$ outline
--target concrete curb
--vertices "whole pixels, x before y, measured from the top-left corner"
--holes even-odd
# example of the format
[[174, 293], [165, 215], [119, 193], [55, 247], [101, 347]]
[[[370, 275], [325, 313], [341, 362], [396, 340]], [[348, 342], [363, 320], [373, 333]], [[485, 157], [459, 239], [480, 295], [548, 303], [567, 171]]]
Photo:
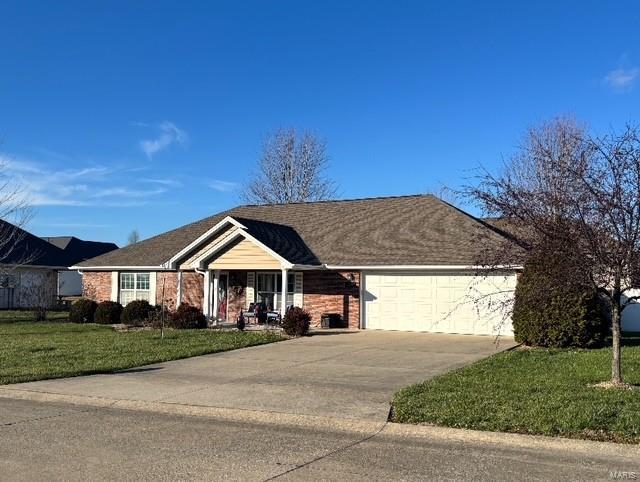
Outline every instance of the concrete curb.
[[328, 417], [309, 415], [301, 415], [279, 412], [233, 409], [219, 407], [148, 401], [115, 399], [72, 395], [17, 389], [0, 388], [0, 398], [16, 399], [43, 402], [65, 403], [77, 406], [101, 408], [107, 408], [154, 413], [208, 418], [240, 423], [250, 423], [263, 425], [293, 427], [366, 435], [379, 431], [385, 425], [385, 421], [375, 421]]
[[587, 457], [597, 453], [601, 456], [622, 457], [632, 458], [635, 463], [640, 455], [640, 445], [596, 441], [511, 433], [482, 431], [426, 425], [417, 425], [388, 423], [382, 433], [390, 436], [423, 439], [428, 439], [432, 441], [467, 443], [471, 442], [479, 444], [499, 446], [503, 448], [507, 446], [516, 449], [552, 449], [564, 452], [570, 452], [578, 455], [583, 454]]

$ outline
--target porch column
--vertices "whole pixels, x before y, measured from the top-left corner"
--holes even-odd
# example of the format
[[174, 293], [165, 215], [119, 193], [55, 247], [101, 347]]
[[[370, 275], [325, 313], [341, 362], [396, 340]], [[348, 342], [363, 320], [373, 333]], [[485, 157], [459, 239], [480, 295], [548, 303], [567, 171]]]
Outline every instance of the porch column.
[[210, 271], [206, 270], [204, 274], [204, 284], [203, 289], [204, 287], [203, 306], [203, 311], [204, 315], [208, 318], [210, 317], [210, 290], [211, 292], [210, 285]]
[[181, 304], [182, 295], [183, 279], [183, 272], [180, 270], [178, 270], [177, 275], [177, 284], [176, 305], [176, 310]]
[[288, 280], [287, 278], [289, 269], [282, 268], [282, 274], [281, 278], [282, 282], [281, 301], [281, 316], [283, 319], [286, 314], [286, 312], [287, 304], [286, 306], [287, 296], [287, 292]]
[[220, 270], [214, 270], [213, 289], [213, 302], [212, 315], [216, 325], [218, 321], [219, 287]]

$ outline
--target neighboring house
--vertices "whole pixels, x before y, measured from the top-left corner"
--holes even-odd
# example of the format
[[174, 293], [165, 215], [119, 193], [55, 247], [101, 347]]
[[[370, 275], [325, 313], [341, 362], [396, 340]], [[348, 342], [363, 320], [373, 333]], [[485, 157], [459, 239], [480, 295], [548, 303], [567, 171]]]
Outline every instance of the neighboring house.
[[[117, 248], [116, 244], [85, 241], [72, 237], [41, 238], [0, 219], [0, 235], [10, 237], [16, 241], [7, 243], [0, 247], [0, 309], [16, 309], [53, 306], [59, 296], [65, 296], [68, 291], [77, 296], [81, 294], [81, 276], [77, 271], [69, 272], [68, 267], [73, 264]], [[68, 286], [65, 280], [70, 280]]]
[[7, 243], [0, 250], [0, 309], [9, 309], [30, 308], [38, 306], [49, 307], [55, 303], [57, 292], [57, 274], [59, 270], [66, 270], [69, 265], [69, 259], [63, 250], [30, 233], [14, 226], [0, 219], [0, 233], [11, 233], [16, 242]]
[[[63, 250], [67, 257], [67, 262], [69, 266], [117, 249], [119, 248], [116, 244], [108, 242], [88, 241], [79, 239], [73, 236], [58, 236], [56, 237], [43, 237], [44, 240]], [[82, 275], [76, 270], [64, 270], [58, 272], [57, 287], [57, 295], [62, 297], [73, 296], [80, 296], [82, 293]]]
[[314, 323], [318, 324], [323, 313], [338, 313], [350, 328], [485, 334], [512, 334], [511, 323], [483, 304], [477, 306], [473, 300], [495, 292], [502, 302], [511, 298], [516, 285], [518, 268], [507, 263], [502, 271], [476, 276], [480, 244], [501, 243], [506, 239], [500, 231], [431, 195], [412, 196], [272, 205], [241, 206], [81, 263], [71, 268], [82, 270], [84, 294], [98, 300], [114, 300], [125, 304], [134, 299], [144, 299], [173, 308], [184, 302], [201, 307], [210, 320], [233, 321], [254, 302], [263, 301], [273, 310], [284, 312], [289, 305], [300, 306], [311, 313]]

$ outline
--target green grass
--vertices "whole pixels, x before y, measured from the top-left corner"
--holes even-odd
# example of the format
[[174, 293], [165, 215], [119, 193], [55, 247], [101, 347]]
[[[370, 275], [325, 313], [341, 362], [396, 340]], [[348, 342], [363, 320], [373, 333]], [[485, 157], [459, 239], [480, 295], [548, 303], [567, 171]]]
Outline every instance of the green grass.
[[[605, 348], [593, 350], [530, 349], [518, 349], [493, 356], [461, 369], [423, 383], [404, 388], [394, 396], [392, 420], [403, 423], [427, 423], [468, 429], [536, 434], [632, 443], [640, 443], [640, 390], [609, 390], [589, 386], [610, 379], [611, 349]], [[632, 346], [625, 346], [622, 353], [623, 373], [626, 382], [640, 385], [640, 349], [638, 339], [626, 340]]]
[[[28, 310], [10, 310], [4, 311], [0, 311], [0, 324], [22, 322], [30, 322], [35, 321], [35, 316], [33, 312]], [[69, 311], [49, 311], [47, 314], [47, 321], [68, 321], [69, 315]]]
[[142, 331], [116, 332], [109, 326], [62, 323], [12, 323], [0, 325], [0, 384], [109, 372], [160, 362], [274, 342], [282, 340], [281, 334], [271, 332], [239, 332], [204, 330], [167, 330], [163, 341], [158, 331]]

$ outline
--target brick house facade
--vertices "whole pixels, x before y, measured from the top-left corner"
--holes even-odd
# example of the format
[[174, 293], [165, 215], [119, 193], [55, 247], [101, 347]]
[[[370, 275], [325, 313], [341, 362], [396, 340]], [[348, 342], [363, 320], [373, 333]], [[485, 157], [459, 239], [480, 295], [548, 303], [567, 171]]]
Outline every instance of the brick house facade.
[[[352, 272], [326, 271], [303, 271], [303, 308], [312, 315], [312, 326], [319, 326], [322, 313], [338, 313], [349, 328], [359, 328], [360, 305], [359, 292], [360, 273], [356, 271]], [[242, 311], [246, 310], [247, 276], [248, 270], [229, 271], [229, 285], [227, 301], [228, 321], [235, 321]], [[109, 271], [84, 271], [83, 276], [83, 296], [99, 301], [112, 300], [112, 279], [120, 279]], [[177, 307], [178, 283], [178, 275], [176, 271], [159, 271], [154, 273], [155, 279], [155, 305], [163, 304], [171, 309]], [[203, 307], [204, 291], [204, 276], [196, 272], [182, 272], [182, 295], [181, 302], [199, 307]], [[113, 293], [117, 293], [117, 288]]]

